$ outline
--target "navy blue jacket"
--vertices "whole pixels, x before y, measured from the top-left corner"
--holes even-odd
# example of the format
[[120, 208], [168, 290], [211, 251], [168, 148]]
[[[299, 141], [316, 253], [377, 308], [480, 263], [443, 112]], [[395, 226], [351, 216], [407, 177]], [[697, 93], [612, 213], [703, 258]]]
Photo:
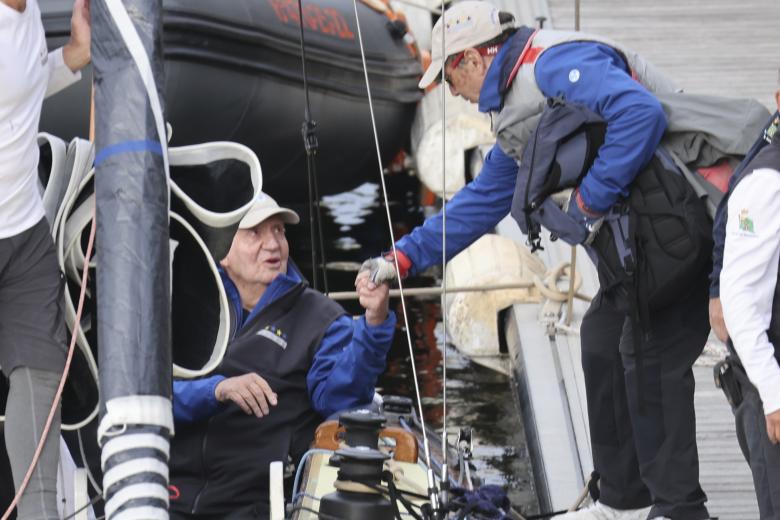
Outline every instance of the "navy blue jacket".
[[[666, 128], [666, 117], [660, 104], [650, 92], [632, 78], [625, 60], [612, 47], [596, 42], [571, 42], [555, 46], [542, 53], [535, 65], [536, 84], [546, 97], [562, 96], [567, 100], [583, 104], [604, 118], [607, 123], [607, 135], [596, 160], [579, 187], [586, 207], [601, 212], [609, 210], [621, 196], [627, 196], [630, 184], [655, 151]], [[451, 258], [495, 226], [510, 211], [518, 167], [517, 162], [496, 144], [487, 155], [481, 173], [453, 197], [447, 205], [447, 258]], [[411, 275], [441, 261], [442, 217], [439, 213], [398, 241], [397, 246], [412, 262]], [[506, 89], [506, 72], [516, 60], [523, 39], [529, 35], [522, 29], [504, 44], [489, 68], [480, 93], [479, 110], [485, 112], [501, 110]], [[579, 71], [578, 79], [573, 82], [568, 79], [572, 68]]]
[[[385, 370], [387, 354], [393, 337], [396, 321], [395, 314], [391, 311], [386, 321], [377, 326], [368, 326], [364, 316], [356, 320], [346, 314], [336, 319], [327, 330], [307, 375], [307, 382], [310, 399], [315, 410], [325, 418], [338, 411], [372, 402], [377, 377]], [[217, 385], [225, 376], [216, 375], [202, 379], [173, 381], [173, 413], [176, 421], [193, 422], [208, 418], [220, 411], [223, 404], [217, 401], [214, 392]], [[269, 286], [250, 314], [245, 317], [242, 323], [246, 323], [263, 308], [272, 304], [301, 281], [302, 277], [290, 262], [287, 274], [277, 276]], [[234, 306], [237, 316], [242, 316], [241, 300], [236, 287], [224, 271], [220, 270], [230, 304]]]

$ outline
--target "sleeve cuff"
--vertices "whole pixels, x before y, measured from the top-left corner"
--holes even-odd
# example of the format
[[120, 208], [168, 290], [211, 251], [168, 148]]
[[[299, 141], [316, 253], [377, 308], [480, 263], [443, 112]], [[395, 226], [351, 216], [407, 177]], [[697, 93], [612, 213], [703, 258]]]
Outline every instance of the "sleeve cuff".
[[761, 382], [761, 385], [756, 385], [761, 398], [765, 415], [775, 412], [780, 410], [780, 374], [776, 374], [770, 380]]
[[393, 311], [389, 311], [386, 319], [381, 323], [377, 325], [369, 325], [366, 320], [365, 315], [361, 317], [362, 324], [366, 333], [375, 344], [389, 344], [392, 340], [395, 330], [396, 321], [396, 316]]
[[215, 391], [217, 386], [225, 379], [225, 376], [220, 375], [216, 375], [211, 378], [212, 380], [209, 386], [209, 392], [208, 401], [211, 406], [216, 409], [222, 404], [216, 397]]

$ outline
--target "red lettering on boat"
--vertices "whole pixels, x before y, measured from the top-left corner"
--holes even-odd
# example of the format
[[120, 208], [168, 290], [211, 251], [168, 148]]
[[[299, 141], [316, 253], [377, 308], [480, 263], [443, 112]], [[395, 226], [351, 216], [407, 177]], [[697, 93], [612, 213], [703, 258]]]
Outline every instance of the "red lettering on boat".
[[[308, 29], [342, 39], [354, 40], [355, 36], [351, 29], [345, 17], [336, 8], [324, 8], [310, 4], [303, 6], [303, 26]], [[268, 0], [279, 21], [288, 24], [300, 25], [300, 20], [297, 0]]]

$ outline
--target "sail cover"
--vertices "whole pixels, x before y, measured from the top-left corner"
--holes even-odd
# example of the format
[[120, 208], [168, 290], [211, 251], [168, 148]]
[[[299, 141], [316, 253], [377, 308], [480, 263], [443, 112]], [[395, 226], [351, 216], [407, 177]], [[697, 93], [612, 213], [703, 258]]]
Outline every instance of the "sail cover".
[[98, 260], [97, 295], [100, 318], [98, 322], [101, 404], [98, 440], [101, 445], [107, 518], [167, 518], [169, 439], [173, 432], [171, 401], [171, 341], [169, 215], [169, 177], [161, 87], [164, 79], [161, 46], [161, 2], [138, 0], [105, 0], [92, 3], [96, 130], [95, 186], [97, 227], [96, 254]]

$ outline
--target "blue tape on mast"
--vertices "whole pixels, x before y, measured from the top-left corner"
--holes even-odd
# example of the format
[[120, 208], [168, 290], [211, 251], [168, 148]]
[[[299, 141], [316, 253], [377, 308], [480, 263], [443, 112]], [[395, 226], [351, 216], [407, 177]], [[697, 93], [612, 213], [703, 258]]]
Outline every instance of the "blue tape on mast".
[[152, 152], [163, 156], [163, 151], [160, 142], [148, 140], [140, 140], [138, 141], [125, 141], [111, 145], [103, 149], [96, 155], [95, 162], [95, 166], [99, 165], [111, 156], [123, 153], [146, 152]]

